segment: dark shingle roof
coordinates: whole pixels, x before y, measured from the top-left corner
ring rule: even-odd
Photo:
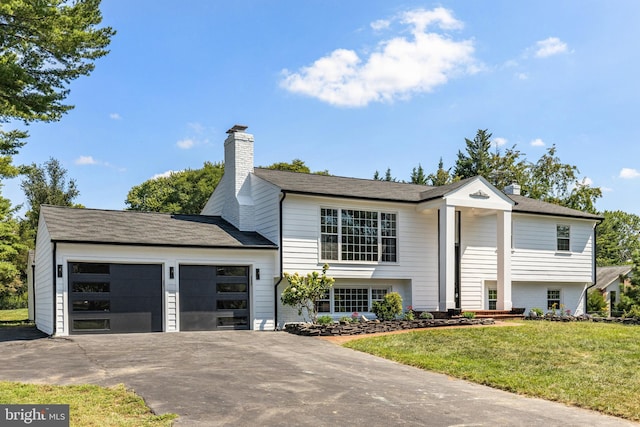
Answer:
[[[413,184],[343,177],[301,173],[260,168],[255,168],[254,174],[259,177],[277,186],[283,191],[301,194],[398,202],[417,203],[438,198],[461,187],[475,178],[469,178],[446,185],[435,187]],[[506,195],[515,202],[512,211],[517,212],[600,220],[600,216],[517,195]]]
[[[558,216],[581,218],[597,220],[602,220],[604,217],[585,212],[538,200],[519,195],[506,195],[513,200],[516,204],[513,208],[514,212],[531,213]]]
[[[52,241],[115,244],[130,244],[152,246],[247,248],[255,248],[276,249],[276,245],[256,232],[242,232],[220,217],[197,215],[183,215],[129,211],[118,211],[71,208],[45,205],[41,207],[41,217],[45,221]]]
[[[633,265],[625,265],[621,266],[596,267],[596,281],[598,289],[604,289],[613,282],[617,280],[621,275],[624,276],[628,274],[632,269]]]

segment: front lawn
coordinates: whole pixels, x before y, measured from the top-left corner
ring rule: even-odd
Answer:
[[[504,390],[591,409],[640,422],[640,327],[586,322],[561,323],[557,322],[532,321],[520,326],[428,330],[360,339],[343,344],[348,347],[428,370],[442,373]]]
[[[9,325],[24,324],[28,323],[28,308],[19,308],[21,309],[0,310],[0,326],[5,325]]]
[[[143,399],[121,385],[110,388],[105,388],[93,385],[67,386],[60,386],[25,384],[0,381],[0,403],[7,404],[70,404],[70,426],[130,426],[161,427],[172,426],[172,420],[178,417],[174,414],[154,415],[146,405]]]

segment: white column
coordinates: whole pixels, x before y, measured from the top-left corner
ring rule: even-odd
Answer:
[[[445,311],[450,308],[455,308],[455,210],[455,206],[445,205],[439,209],[439,311]]]
[[[496,306],[498,310],[511,310],[512,306],[511,271],[511,230],[512,226],[511,211],[498,211],[497,216],[497,299]]]

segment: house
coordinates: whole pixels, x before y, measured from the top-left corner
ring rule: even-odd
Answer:
[[[243,126],[235,126],[226,133],[225,174],[200,215],[177,215],[122,211],[42,207],[36,244],[34,296],[37,327],[48,334],[102,333],[234,329],[274,330],[287,322],[300,320],[295,310],[281,304],[279,297],[286,284],[282,272],[310,273],[330,264],[329,274],[337,281],[319,305],[320,311],[336,318],[356,312],[370,315],[371,304],[393,290],[401,294],[405,305],[421,311],[474,310],[499,310],[562,307],[578,314],[585,310],[585,290],[595,282],[594,254],[595,228],[601,217],[520,196],[518,184],[501,191],[479,176],[439,187],[272,170],[253,167],[254,139]]]
[[[609,315],[613,309],[614,310],[616,304],[620,303],[620,294],[624,285],[628,285],[630,282],[628,276],[634,266],[631,265],[624,265],[620,266],[616,266],[596,267],[596,289],[602,293],[609,306]]]

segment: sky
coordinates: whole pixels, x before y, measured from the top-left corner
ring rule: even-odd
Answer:
[[[171,171],[200,168],[205,161],[222,162],[225,131],[235,124],[244,124],[255,137],[255,166],[301,159],[313,170],[327,170],[334,175],[368,178],[389,168],[396,179],[409,180],[412,169],[420,163],[427,174],[436,171],[440,157],[446,168],[453,166],[466,138],[473,139],[478,129],[489,129],[496,150],[516,147],[533,163],[555,144],[560,161],[578,166],[580,179],[603,190],[603,197],[595,203],[598,210],[621,210],[640,215],[640,2],[633,0],[440,1],[248,0],[221,1],[111,0],[102,3],[103,23],[116,29],[108,55],[98,60],[93,74],[71,82],[68,102],[76,106],[58,122],[29,124],[30,139],[15,158],[16,164],[42,164],[52,157],[58,159],[81,191],[76,201],[89,208],[124,209],[127,194],[133,186]],[[1,193],[15,204],[25,203],[19,178],[6,181]]]

